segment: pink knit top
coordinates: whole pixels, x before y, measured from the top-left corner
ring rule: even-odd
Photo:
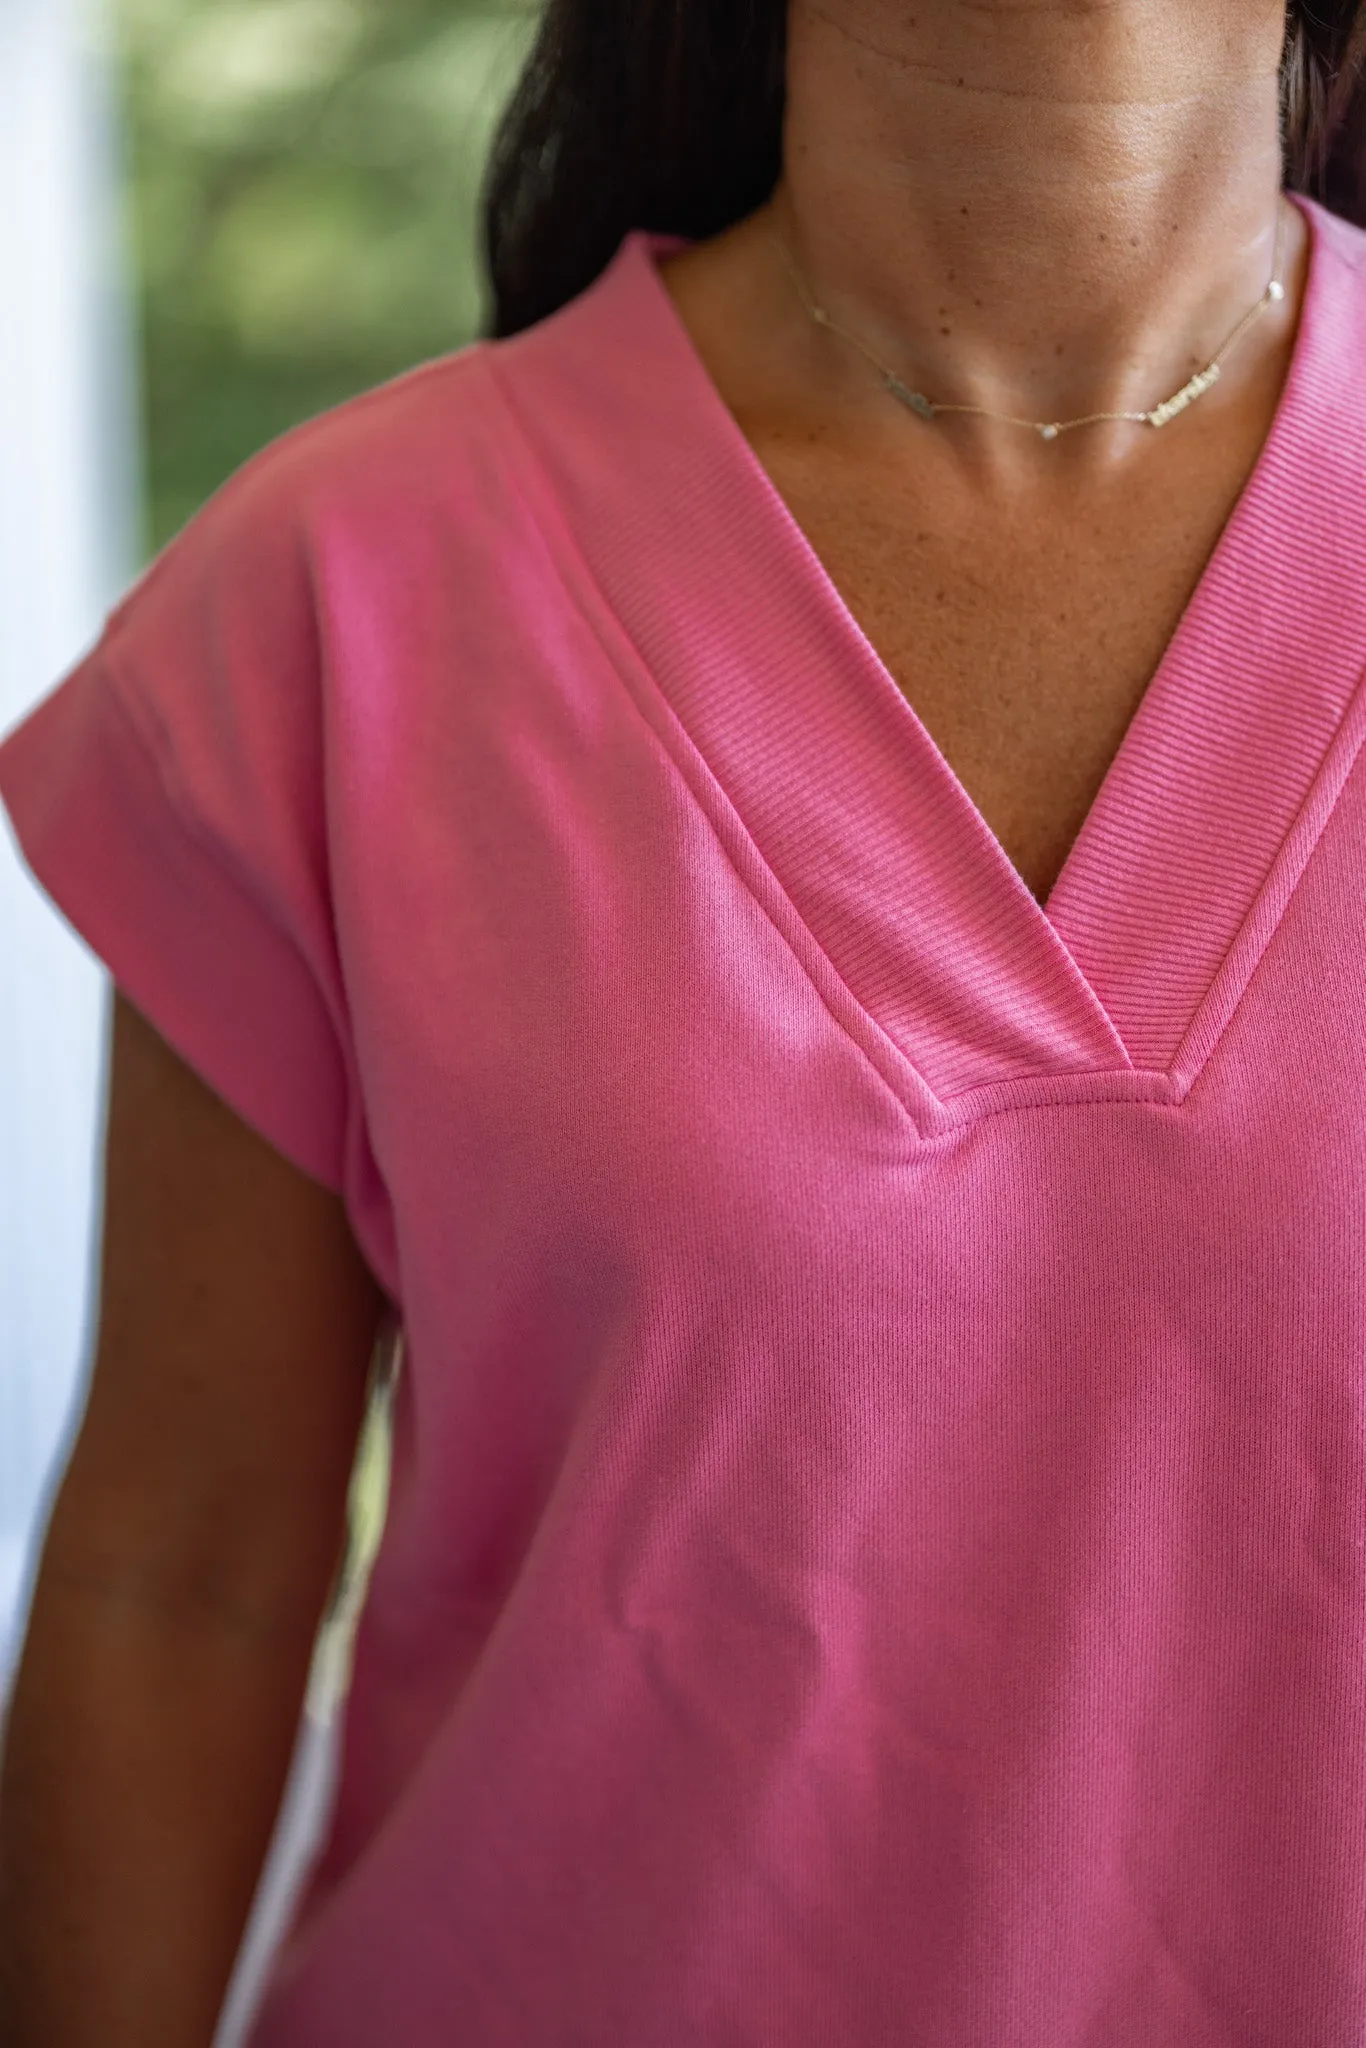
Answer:
[[[1046,907],[1037,904],[839,597],[707,378],[655,268],[656,242],[634,234],[596,285],[539,328],[432,363],[285,436],[223,488],[115,612],[99,644],[0,747],[0,789],[31,871],[134,1002],[239,1114],[344,1202],[407,1331],[390,1519],[361,1628],[331,1835],[271,1981],[253,2048],[1362,2048],[1366,2041],[1366,536],[1366,234],[1302,199],[1314,237],[1305,314],[1272,432]]]

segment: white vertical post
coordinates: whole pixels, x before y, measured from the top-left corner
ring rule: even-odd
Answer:
[[[112,90],[96,0],[0,0],[0,486],[0,734],[10,728],[85,649],[136,564],[135,380],[121,254],[121,213]],[[96,1294],[95,1217],[104,1112],[104,1046],[110,986],[105,970],[32,882],[6,822],[0,832],[0,1694],[19,1641],[35,1538],[87,1365]]]

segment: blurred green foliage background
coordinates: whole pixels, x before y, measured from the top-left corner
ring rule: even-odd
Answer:
[[[141,330],[148,495],[146,548],[158,549],[242,460],[289,426],[416,363],[463,345],[481,329],[486,291],[479,259],[478,191],[493,127],[518,74],[536,22],[535,0],[114,0]]]

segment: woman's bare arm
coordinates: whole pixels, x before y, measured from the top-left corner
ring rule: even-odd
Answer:
[[[0,1770],[0,2041],[19,2048],[208,2048],[286,1781],[315,1634],[341,1552],[346,1494],[384,1297],[355,1244],[339,1198],[297,1170],[222,1103],[116,990],[106,1160],[100,1318],[88,1407],[50,1522]]]

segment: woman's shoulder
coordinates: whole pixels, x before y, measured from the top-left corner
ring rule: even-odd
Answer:
[[[154,582],[190,556],[240,545],[251,555],[361,522],[404,527],[441,505],[449,512],[479,496],[496,436],[490,414],[485,342],[476,341],[450,354],[413,367],[295,425],[263,445],[226,478],[157,557],[144,581]]]
[[[276,580],[340,550],[357,568],[367,555],[380,559],[468,545],[479,555],[520,544],[539,483],[535,445],[552,417],[573,439],[607,403],[624,364],[641,365],[644,337],[622,320],[649,293],[645,237],[631,237],[598,281],[535,326],[503,339],[479,338],[347,399],[275,437],[233,472],[156,558],[114,614],[144,606],[161,582],[194,580],[198,568]]]

